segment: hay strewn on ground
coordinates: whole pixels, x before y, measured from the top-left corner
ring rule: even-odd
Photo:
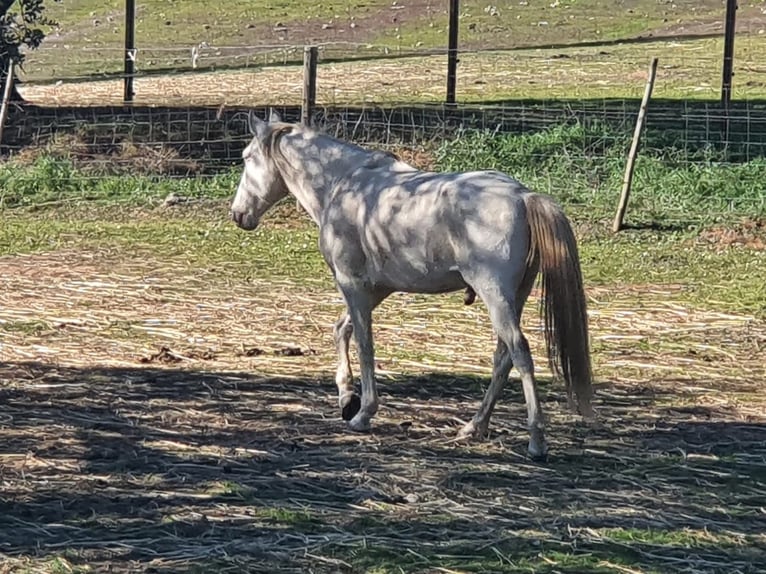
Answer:
[[[562,386],[548,383],[533,304],[528,307],[527,328],[535,350],[549,422],[552,457],[547,465],[531,464],[521,456],[526,445],[523,398],[514,383],[494,415],[490,441],[462,445],[453,441],[459,423],[473,415],[490,368],[493,343],[482,305],[464,308],[459,294],[442,297],[394,296],[376,316],[383,403],[372,435],[346,433],[334,403],[334,356],[329,329],[339,310],[336,294],[322,285],[260,280],[249,283],[222,282],[211,269],[190,271],[180,262],[132,259],[130,254],[95,250],[0,258],[0,473],[4,509],[0,516],[0,552],[7,567],[47,571],[86,564],[97,570],[170,572],[196,567],[205,571],[350,572],[399,560],[416,572],[466,571],[458,565],[494,556],[499,567],[536,563],[540,571],[567,571],[567,555],[608,572],[753,572],[766,558],[764,394],[766,324],[752,318],[683,308],[663,302],[664,287],[589,289],[593,338],[597,361],[599,424],[585,425],[566,413]]]

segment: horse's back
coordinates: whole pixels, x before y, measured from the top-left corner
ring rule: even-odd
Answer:
[[[522,184],[504,173],[496,171],[480,171],[443,173],[419,170],[386,154],[376,154],[369,159],[369,164],[355,171],[353,175],[342,183],[333,198],[333,207],[327,211],[331,217],[342,218],[359,229],[381,228],[380,233],[393,236],[412,236],[413,230],[436,239],[453,241],[456,237],[473,228],[478,232],[487,234],[494,230],[499,236],[505,236],[509,227],[519,222],[525,215],[524,196],[531,192]]]
[[[348,267],[364,268],[374,281],[400,291],[410,290],[432,292],[460,289],[465,286],[459,271],[479,259],[508,258],[513,242],[521,251],[526,249],[527,233],[523,195],[528,192],[519,182],[499,172],[436,173],[418,170],[394,159],[378,156],[370,159],[369,167],[361,167],[337,189],[323,225],[323,251],[335,250],[336,256],[328,255],[330,259],[342,257]]]

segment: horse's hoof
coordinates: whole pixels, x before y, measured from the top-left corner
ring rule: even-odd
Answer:
[[[361,401],[359,396],[356,393],[347,395],[341,399],[342,419],[345,421],[351,421],[359,411],[361,407]]]
[[[474,439],[478,439],[480,440],[486,438],[488,432],[488,428],[482,426],[478,426],[472,421],[463,426],[458,433],[457,437],[459,440]]]
[[[464,304],[467,306],[471,305],[475,302],[476,296],[476,292],[470,287],[466,287],[464,294]]]
[[[371,426],[369,418],[365,417],[361,417],[357,415],[352,419],[348,423],[349,429],[355,432],[362,433],[366,433],[371,430]]]
[[[540,448],[535,446],[534,448],[530,445],[527,450],[527,454],[530,460],[536,462],[543,463],[547,462],[548,458],[548,451],[547,447]]]

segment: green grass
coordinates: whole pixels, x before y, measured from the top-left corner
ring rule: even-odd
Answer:
[[[146,0],[138,5],[136,32],[137,46],[145,48],[187,48],[203,40],[218,46],[247,45],[264,41],[262,29],[254,29],[255,24],[274,26],[278,21],[290,28],[311,21],[325,23],[335,20],[337,28],[346,26],[352,17],[362,22],[366,17],[377,16],[376,20],[355,30],[357,41],[393,46],[445,47],[447,42],[448,2],[400,3],[406,10],[391,10],[391,3],[383,0],[334,0],[307,4],[298,0],[267,1],[263,0],[239,0],[212,4],[196,0],[177,2],[165,0]],[[485,47],[519,47],[631,38],[654,30],[722,19],[721,3],[713,0],[695,1],[685,0],[659,5],[653,0],[611,3],[600,0],[562,0],[553,8],[550,2],[498,4],[499,12],[492,14],[484,9],[491,5],[477,0],[461,1],[459,30],[461,44]],[[78,0],[62,5],[50,2],[46,12],[59,23],[64,38],[51,37],[49,42],[64,43],[74,48],[86,45],[93,47],[121,47],[123,39],[124,2],[115,1]],[[287,42],[294,44],[303,42],[299,32],[294,29]],[[752,7],[742,7],[743,19],[753,11]],[[323,34],[329,39],[334,32],[334,27]]]
[[[528,543],[522,549],[517,547],[506,548],[503,543],[479,550],[472,548],[453,548],[450,554],[423,551],[417,552],[412,550],[401,552],[386,548],[379,549],[372,545],[352,552],[352,563],[363,571],[372,574],[399,574],[403,572],[421,572],[438,565],[439,571],[487,573],[539,573],[552,574],[557,573],[576,574],[586,572],[590,574],[603,574],[616,572],[614,564],[624,567],[630,567],[634,562],[621,559],[612,560],[612,565],[605,565],[601,558],[588,554],[574,555],[563,552],[539,550],[534,544]]]
[[[586,127],[576,124],[529,134],[496,136],[480,132],[466,133],[444,143],[434,152],[439,170],[498,169],[511,174],[535,190],[552,194],[565,208],[580,230],[583,267],[587,283],[606,285],[684,284],[684,290],[673,296],[693,305],[766,315],[766,267],[762,250],[734,246],[723,250],[697,241],[700,232],[713,226],[731,226],[746,218],[763,218],[766,213],[762,182],[765,160],[723,164],[724,152],[712,148],[684,149],[662,140],[648,141],[637,164],[627,222],[644,228],[630,229],[615,236],[607,232],[622,182],[627,136],[597,124]],[[329,273],[318,252],[316,230],[287,201],[253,234],[244,233],[227,221],[227,203],[237,184],[239,168],[212,177],[180,178],[147,175],[97,176],[86,166],[75,166],[69,159],[41,156],[30,164],[7,163],[0,167],[0,205],[5,223],[0,231],[0,254],[109,245],[158,258],[180,259],[192,266],[221,267],[223,273],[278,276],[288,279],[316,278],[323,283],[329,281]],[[167,209],[160,203],[170,192],[204,202],[184,208]]]
[[[226,205],[222,202],[216,212],[208,211],[183,217],[175,217],[164,212],[125,207],[113,219],[104,208],[94,210],[84,206],[67,209],[52,208],[42,212],[13,212],[4,214],[4,224],[0,233],[0,255],[36,252],[50,250],[104,247],[108,246],[160,258],[181,259],[190,266],[220,266],[223,273],[230,272],[245,280],[250,276],[267,274],[287,278],[322,277],[328,274],[317,251],[316,231],[305,224],[295,228],[265,225],[252,234],[243,232],[225,219]]]
[[[453,544],[448,553],[426,548],[419,551],[409,550],[401,553],[387,547],[377,547],[372,540],[367,547],[352,550],[352,563],[366,572],[385,574],[415,571],[427,571],[435,566],[460,572],[537,573],[589,573],[594,574],[633,571],[658,574],[663,571],[651,567],[651,552],[681,557],[689,550],[703,551],[707,548],[729,548],[736,555],[744,540],[724,534],[686,530],[647,530],[631,528],[602,528],[581,535],[573,534],[571,540],[558,540],[535,533],[525,535],[497,532],[497,543],[480,548],[460,548],[458,543]]]
[[[86,574],[94,571],[88,566],[75,564],[71,563],[65,556],[53,556],[40,560],[25,559],[4,561],[4,565],[9,568],[8,572],[13,572],[19,574]]]
[[[387,3],[383,0],[332,0],[307,4],[299,0],[282,0],[278,2],[263,0],[235,0],[211,3],[200,0],[143,0],[137,4],[135,35],[137,46],[144,48],[174,48],[185,49],[204,40],[213,46],[250,45],[258,39],[258,31],[253,29],[253,25],[265,25],[271,28],[278,22],[285,24],[299,23],[311,19],[329,21],[335,18],[346,19],[351,15],[362,16]],[[121,0],[74,0],[64,6],[51,2],[46,7],[46,14],[58,23],[63,39],[53,34],[48,41],[78,47],[86,45],[95,48],[121,48],[124,41],[125,2]]]
[[[136,39],[139,46],[166,46],[193,45],[202,40],[219,45],[247,44],[258,38],[252,24],[266,24],[271,27],[280,22],[288,26],[312,20],[323,22],[337,20],[340,26],[347,23],[352,16],[359,20],[371,15],[380,14],[375,26],[370,26],[365,37],[372,43],[400,34],[403,38],[420,32],[419,40],[429,47],[446,45],[448,2],[429,2],[399,3],[410,10],[390,10],[391,2],[383,0],[332,0],[307,4],[298,0],[234,0],[224,3],[207,3],[200,0],[145,0],[137,5]],[[484,10],[489,4],[476,0],[461,1],[460,20],[461,41],[468,42],[481,38],[488,43],[502,42],[513,45],[540,44],[629,37],[659,27],[697,21],[721,20],[722,10],[720,2],[682,0],[658,6],[653,0],[611,3],[600,0],[562,0],[557,7],[550,7],[551,2],[535,2],[507,4],[498,3],[499,13],[494,16]],[[124,1],[73,0],[65,6],[49,2],[46,13],[60,24],[61,32],[71,44],[86,43],[96,46],[120,45],[123,39],[121,32],[124,24]],[[424,29],[433,30],[431,35],[423,34]]]
[[[463,171],[477,169],[495,169],[511,174],[533,190],[552,194],[569,209],[585,208],[591,219],[600,219],[612,213],[623,182],[626,157],[630,143],[628,133],[597,122],[556,125],[538,132],[497,134],[487,131],[469,131],[442,142],[434,151],[438,170]],[[763,193],[762,182],[766,161],[760,157],[745,162],[744,148],[734,144],[726,151],[709,144],[684,141],[676,131],[653,130],[643,136],[641,150],[635,168],[630,207],[642,222],[703,224],[745,216],[763,216],[766,212],[766,198]],[[65,154],[43,153],[30,162],[12,160],[0,165],[0,208],[41,207],[48,205],[75,205],[79,203],[134,206],[156,206],[171,193],[189,199],[228,199],[236,188],[241,172],[241,167],[202,177],[172,177],[131,171],[128,163],[116,174],[103,173],[103,167],[111,162],[76,163]]]
[[[247,234],[210,212],[188,217],[166,217],[161,213],[130,210],[113,222],[102,210],[99,216],[77,210],[65,212],[52,209],[42,213],[16,212],[4,215],[5,224],[0,232],[0,255],[61,249],[114,248],[163,260],[182,261],[191,268],[216,269],[218,274],[246,281],[250,277],[269,277],[315,282],[321,286],[330,288],[330,275],[317,249],[317,234],[312,225],[304,221],[297,225],[281,226],[267,220],[255,234]],[[671,300],[699,307],[766,315],[766,270],[764,252],[745,248],[732,248],[719,253],[711,248],[695,244],[696,229],[677,232],[639,231],[629,230],[615,237],[601,232],[583,238],[580,245],[581,257],[586,282],[591,285],[685,285],[683,290],[670,296]]]
[[[261,506],[258,490],[234,481],[218,481],[209,485],[206,492],[213,495],[225,498],[232,498],[254,506],[252,514],[254,518],[264,522],[290,528],[297,528],[303,530],[310,529],[323,523],[320,518],[303,509],[298,509],[281,506]]]
[[[496,169],[511,174],[533,190],[550,193],[567,206],[584,207],[591,216],[604,217],[612,213],[623,182],[626,157],[630,144],[627,134],[599,124],[587,126],[575,124],[555,126],[546,130],[527,134],[494,135],[490,132],[470,132],[443,143],[436,152],[439,167],[444,170],[461,171],[476,169]],[[659,223],[670,221],[709,223],[733,215],[763,216],[766,212],[766,200],[761,183],[766,164],[763,159],[722,165],[728,155],[705,144],[697,149],[685,149],[681,138],[674,140],[675,133],[666,132],[652,138],[644,137],[643,147],[636,163],[630,203],[631,210],[647,220]]]
[[[460,44],[473,47],[509,47],[572,44],[634,38],[654,30],[661,30],[671,25],[691,24],[696,21],[719,21],[722,14],[720,2],[711,1],[686,1],[662,4],[649,0],[640,0],[629,2],[605,2],[601,0],[561,0],[557,2],[539,2],[489,3],[478,0],[467,0],[460,3]],[[385,30],[381,35],[381,41],[396,42],[403,46],[445,46],[448,24],[447,2],[436,4],[431,12],[424,10],[421,17],[407,21],[397,28]],[[499,11],[487,11],[486,7],[494,5]]]
[[[42,321],[13,321],[11,322],[0,322],[0,331],[19,333],[30,335],[37,335],[49,329],[49,325]]]
[[[608,237],[586,240],[581,243],[581,259],[586,282],[593,285],[684,285],[683,291],[671,297],[694,306],[713,309],[718,308],[736,312],[754,313],[766,318],[766,256],[765,252],[743,248],[733,248],[721,252],[693,244],[694,231],[673,234],[665,233],[629,231],[617,237]]]
[[[191,199],[225,197],[236,187],[240,172],[235,170],[210,177],[198,178],[175,178],[147,175],[132,175],[125,173],[106,177],[91,167],[79,168],[68,158],[42,155],[29,164],[11,161],[0,164],[0,208],[16,207],[52,203],[105,202],[112,203],[143,204],[160,201],[172,193]]]
[[[672,530],[625,528],[606,528],[598,530],[598,534],[606,539],[618,542],[648,544],[660,546],[675,546],[683,548],[698,548],[714,544],[736,545],[741,539],[721,533],[714,535],[710,533],[690,530]]]
[[[181,62],[189,68],[189,49],[203,41],[214,46],[250,46],[261,43],[276,45],[280,39],[270,31],[278,22],[294,26],[313,19],[323,23],[337,19],[347,23],[352,15],[360,19],[389,3],[382,0],[332,0],[308,4],[299,0],[283,0],[276,2],[261,0],[236,0],[225,2],[205,2],[201,0],[147,0],[137,3],[135,33],[136,45],[143,53],[138,67],[143,70],[155,68],[175,67]],[[63,77],[120,72],[123,68],[124,26],[124,2],[115,0],[100,2],[93,0],[79,0],[65,3],[47,2],[46,14],[59,24],[60,35],[50,34],[42,50],[29,55],[25,69],[29,76]],[[289,44],[302,44],[299,36]]]

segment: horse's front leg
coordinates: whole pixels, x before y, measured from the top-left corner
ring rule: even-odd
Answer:
[[[372,291],[349,284],[339,283],[339,287],[345,299],[354,337],[357,345],[360,367],[361,389],[361,398],[359,410],[348,423],[351,429],[358,432],[364,432],[369,430],[371,426],[371,420],[378,410],[379,401],[376,388],[374,350],[372,331],[372,310],[389,294],[388,292]]]
[[[350,340],[353,332],[353,328],[349,312],[344,312],[334,326],[333,332],[338,358],[338,362],[335,379],[338,392],[338,400],[342,413],[342,418],[347,421],[351,420],[360,410],[361,402],[359,397],[354,391],[353,379],[349,355]]]

